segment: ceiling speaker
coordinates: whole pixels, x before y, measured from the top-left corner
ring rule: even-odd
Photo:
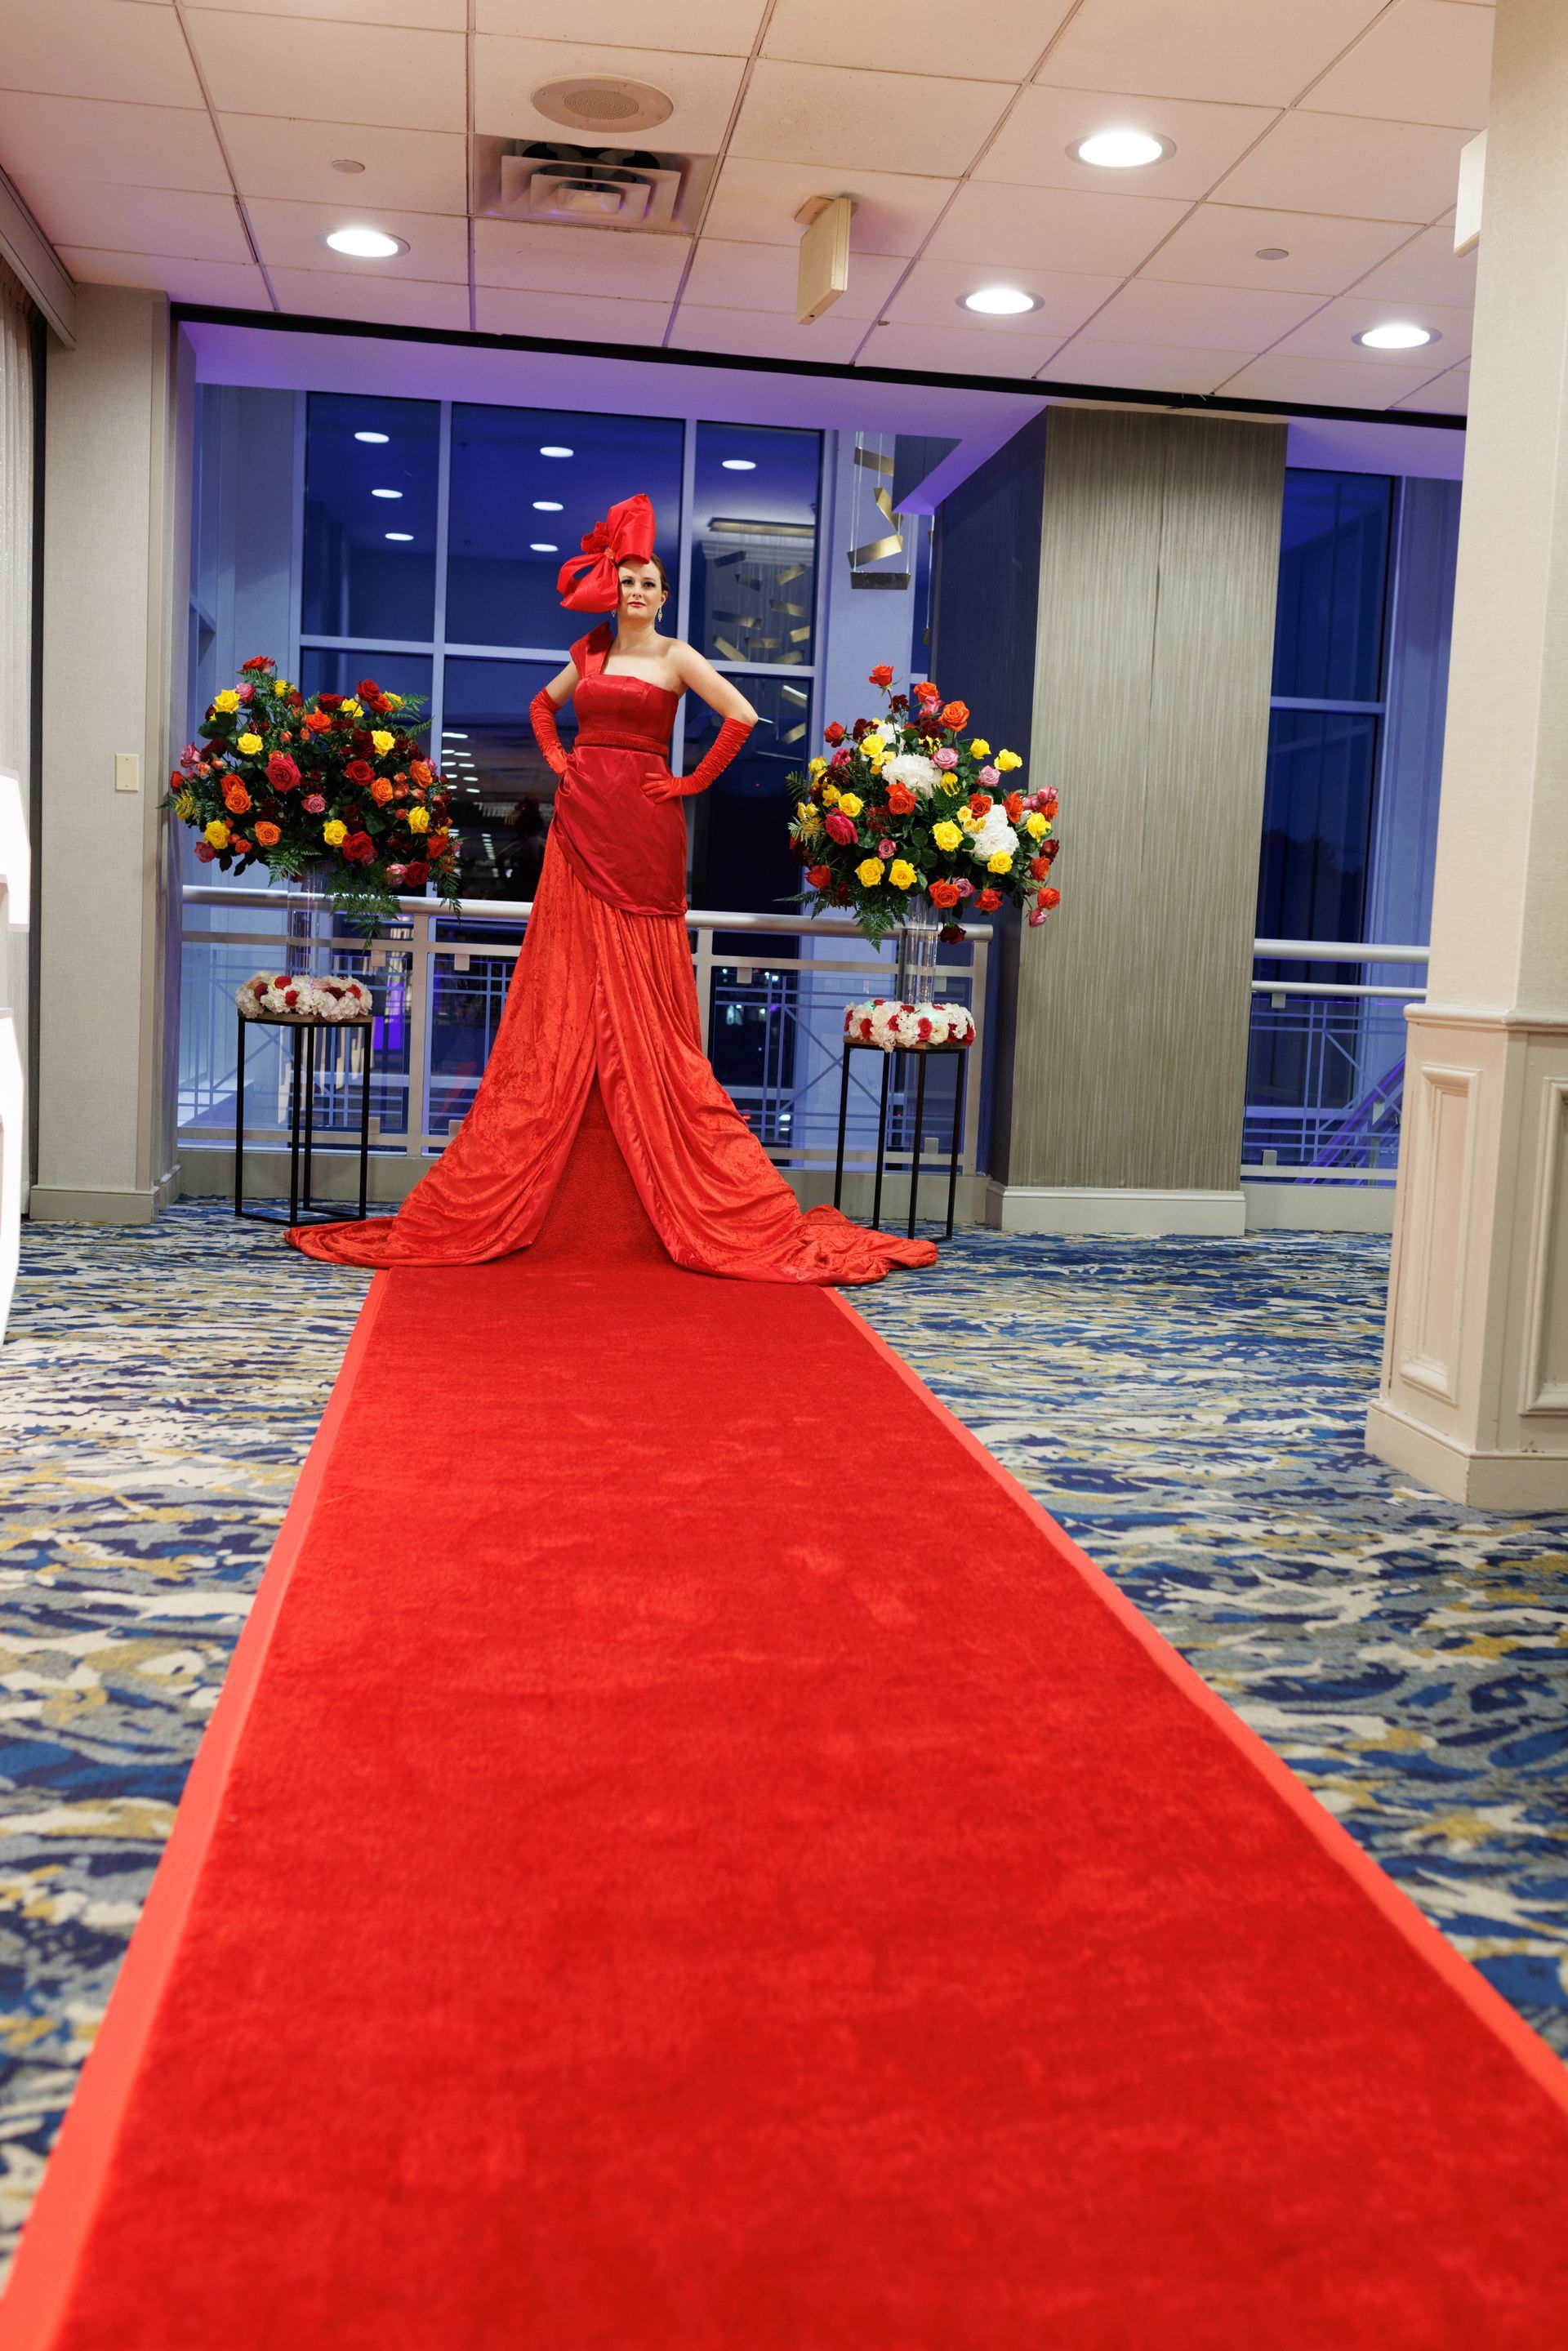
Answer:
[[[652,86],[618,78],[576,76],[549,83],[532,93],[531,102],[536,110],[552,121],[578,130],[603,129],[622,132],[647,130],[667,120],[674,110],[670,97]]]

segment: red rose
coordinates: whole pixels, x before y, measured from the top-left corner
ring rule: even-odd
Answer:
[[[1049,875],[1051,860],[1043,855],[1040,855],[1030,861],[1029,870],[1031,876],[1039,881],[1044,882]]]
[[[194,853],[197,860],[204,863],[214,862],[217,853],[204,840],[198,840],[194,844]]]
[[[353,758],[347,765],[344,771],[345,778],[350,783],[361,788],[370,785],[374,779],[374,770],[364,758]]]
[[[1053,863],[1061,850],[1061,841],[1051,838],[1041,844],[1040,854],[1048,867]]]
[[[965,939],[966,935],[961,925],[955,924],[944,925],[938,935],[942,943],[954,944],[961,943]]]
[[[970,715],[968,705],[961,701],[952,701],[944,706],[940,714],[944,727],[954,730],[963,727],[967,722]]]
[[[1010,823],[1016,826],[1021,818],[1023,808],[1023,797],[1021,792],[1014,790],[1007,795],[1004,801],[1004,807]]]
[[[960,893],[955,883],[946,880],[935,880],[929,886],[928,893],[934,905],[943,909],[950,908],[959,903]]]
[[[275,751],[268,758],[267,770],[268,780],[277,791],[286,792],[295,788],[300,780],[299,768],[291,756]]]
[[[989,913],[996,911],[1002,903],[1001,893],[993,888],[988,886],[979,892],[975,902],[977,912]]]
[[[370,836],[361,831],[350,832],[342,844],[342,855],[350,862],[368,864],[375,860],[375,846]]]
[[[1053,908],[1060,904],[1061,893],[1058,888],[1051,887],[1040,892],[1037,904],[1047,908]]]
[[[902,783],[895,783],[890,787],[887,804],[891,814],[904,815],[913,811],[916,805],[916,797],[912,789]]]
[[[831,880],[831,870],[826,865],[818,864],[809,867],[807,877],[808,881],[814,889],[822,890],[827,888]]]
[[[427,881],[429,869],[427,861],[420,860],[409,863],[406,868],[405,880],[411,892],[423,888]]]
[[[968,805],[971,812],[977,818],[984,818],[991,809],[993,804],[990,795],[977,791],[970,795]]]
[[[830,724],[824,731],[824,739],[829,745],[836,747],[844,740],[846,731],[842,725],[836,721]]]
[[[256,673],[272,670],[276,665],[271,657],[256,656],[247,660],[241,665],[242,673]]]
[[[343,697],[335,694],[322,693],[316,697],[320,709],[330,712],[338,710],[340,706]]]
[[[869,674],[869,682],[882,690],[890,686],[894,674],[891,665],[878,664]]]
[[[381,691],[376,682],[372,679],[366,678],[360,681],[357,689],[357,698],[368,702],[379,698]]]
[[[858,838],[855,824],[834,808],[828,815],[825,820],[826,829],[831,838],[842,845],[852,845]]]

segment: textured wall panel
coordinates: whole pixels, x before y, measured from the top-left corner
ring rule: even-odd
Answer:
[[[1007,1182],[1010,1185],[1229,1191],[1237,1189],[1285,449],[1284,425],[1053,410],[1047,435],[1031,778],[1061,786],[1063,906],[1043,934],[1022,946]]]

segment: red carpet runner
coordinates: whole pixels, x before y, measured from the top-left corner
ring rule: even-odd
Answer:
[[[195,1774],[168,1858],[28,2232],[0,2333],[17,2351],[1072,2351],[1537,2346],[1562,2341],[1568,2292],[1568,2111],[1554,2063],[832,1295],[702,1280],[661,1262],[615,1178],[586,1146],[538,1253],[473,1270],[382,1276]],[[620,1219],[620,1261],[589,1269],[568,1245],[591,1176]]]

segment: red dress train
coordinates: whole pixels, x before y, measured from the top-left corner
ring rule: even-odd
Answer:
[[[678,697],[632,675],[604,675],[601,653],[577,648],[579,739],[560,784],[540,883],[492,1052],[467,1119],[395,1217],[292,1228],[287,1238],[305,1254],[328,1261],[375,1267],[472,1263],[510,1254],[535,1240],[571,1154],[596,1081],[612,1134],[649,1219],[671,1259],[686,1269],[745,1280],[853,1285],[936,1261],[935,1244],[865,1230],[827,1206],[804,1212],[716,1078],[702,1046],[695,985],[684,914],[685,826],[679,801],[653,799],[644,780],[668,778],[665,756]],[[592,1229],[578,1237],[584,1255],[595,1250]]]

